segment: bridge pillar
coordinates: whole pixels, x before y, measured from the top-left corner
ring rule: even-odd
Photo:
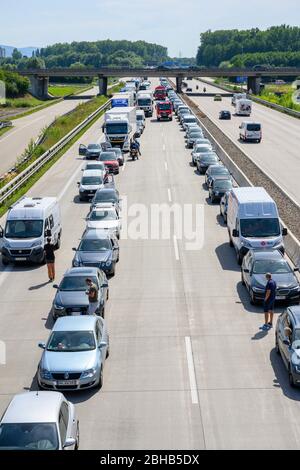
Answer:
[[[253,77],[248,77],[247,82],[247,87],[248,93],[250,89],[251,90],[253,94],[258,95],[260,94],[261,76],[255,76]]]
[[[49,81],[49,77],[40,77],[36,75],[32,76],[30,76],[30,80],[31,84],[29,90],[32,95],[41,100],[45,100],[50,98],[48,91]]]
[[[102,95],[107,96],[108,86],[108,78],[106,77],[100,76],[98,77],[99,89],[99,95]]]
[[[183,78],[179,76],[177,77],[176,78],[176,92],[180,94],[182,91],[182,86]]]

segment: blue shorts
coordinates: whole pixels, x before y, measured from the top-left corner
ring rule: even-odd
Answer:
[[[273,301],[269,301],[265,302],[264,300],[264,313],[266,313],[270,311],[273,311],[274,309],[275,300],[271,300]]]

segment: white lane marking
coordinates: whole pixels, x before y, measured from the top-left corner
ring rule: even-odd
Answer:
[[[171,190],[172,189],[168,188],[168,196],[169,202],[172,202],[172,199]]]
[[[128,162],[124,161],[123,168],[122,167],[122,172],[126,171],[125,170],[126,164]]]
[[[166,161],[164,162],[165,168],[165,170],[168,171],[168,165]]]
[[[189,337],[185,337],[186,354],[187,358],[189,377],[191,394],[192,404],[199,404],[198,395],[196,380],[195,368],[192,349],[191,338]]]
[[[12,132],[11,132],[6,136],[0,139],[0,142],[3,142],[9,138],[13,135],[22,130],[30,126],[35,122],[39,121],[39,120],[43,119],[43,115],[42,117],[40,117],[21,127],[17,128]]]
[[[175,253],[175,257],[176,261],[179,261],[179,254],[178,243],[176,235],[173,236],[174,249]]]
[[[164,153],[166,150],[166,146],[167,145],[163,144],[163,149]]]
[[[59,201],[63,198],[65,194],[73,182],[82,166],[82,162],[74,172],[68,181],[63,190],[59,193],[58,198]]]

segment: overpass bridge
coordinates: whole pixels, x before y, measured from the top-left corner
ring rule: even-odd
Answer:
[[[134,68],[124,67],[120,68],[114,67],[88,68],[84,69],[62,68],[40,69],[31,69],[18,72],[22,75],[29,77],[31,84],[31,91],[33,95],[41,99],[48,99],[48,92],[49,78],[54,77],[98,77],[99,83],[99,94],[103,95],[107,95],[108,77],[145,77],[158,77],[162,75],[171,78],[176,78],[177,92],[180,93],[183,79],[188,76],[193,78],[200,77],[233,77],[242,76],[248,78],[248,90],[252,89],[254,94],[258,94],[260,89],[261,77],[268,77],[293,76],[300,76],[300,67],[287,67],[283,68],[273,67],[259,67],[250,68],[199,68],[195,67],[185,68],[173,68],[171,69],[163,67],[151,68],[153,67]]]

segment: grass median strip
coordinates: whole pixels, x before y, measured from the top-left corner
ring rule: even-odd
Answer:
[[[76,85],[70,86],[72,85],[68,86],[49,86],[49,92],[52,96],[57,97],[64,97],[72,95],[76,95],[84,92],[89,90],[93,88],[93,85],[83,85],[85,86],[80,85]]]
[[[31,157],[24,163],[20,163],[16,168],[16,172],[9,175],[0,184],[1,188],[26,168],[65,136],[91,114],[108,101],[108,97],[99,96],[86,103],[78,105],[76,109],[67,116],[63,116],[57,119],[55,123],[45,130],[44,135],[43,143],[35,147],[32,151]],[[0,217],[6,212],[10,206],[26,193],[48,170],[99,118],[103,113],[98,115],[60,151],[36,173],[20,188],[8,199],[0,207]],[[122,85],[118,85],[110,90],[111,93],[115,93],[120,89]]]

